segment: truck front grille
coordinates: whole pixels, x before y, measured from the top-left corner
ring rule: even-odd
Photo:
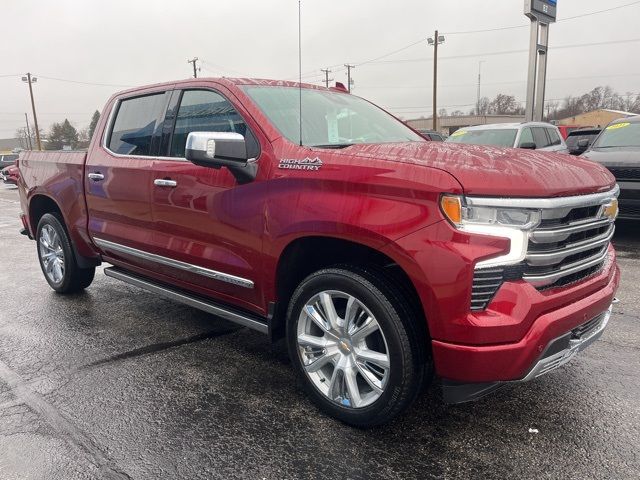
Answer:
[[[486,268],[476,268],[474,274],[470,308],[475,311],[485,310],[504,281],[524,279],[539,290],[562,287],[581,281],[600,272],[608,259],[608,249],[615,230],[614,221],[602,215],[604,202],[601,197],[594,197],[593,202],[569,207],[554,207],[541,208],[542,219],[539,226],[529,233],[527,251],[523,261],[514,265]]]
[[[617,180],[628,181],[640,181],[640,168],[635,167],[607,167]]]
[[[595,273],[602,268],[606,258],[609,245],[615,229],[613,221],[600,215],[601,205],[575,208],[566,216],[564,209],[549,210],[543,211],[543,220],[540,226],[530,234],[527,254],[523,263],[523,279],[531,283],[538,289],[542,289],[566,285],[580,280]],[[558,223],[557,218],[563,218],[562,222]],[[571,213],[577,209],[579,213]]]

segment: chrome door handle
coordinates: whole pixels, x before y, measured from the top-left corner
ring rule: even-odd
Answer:
[[[94,181],[99,181],[104,180],[104,175],[98,172],[94,172],[96,173],[90,173],[87,175],[89,179],[93,180]]]
[[[173,180],[167,179],[155,179],[153,183],[157,186],[168,187],[175,187],[177,186],[177,182]]]

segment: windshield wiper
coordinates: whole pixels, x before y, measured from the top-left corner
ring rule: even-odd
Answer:
[[[354,145],[354,143],[336,143],[334,144],[325,144],[313,145],[310,147],[315,148],[338,149],[342,149]]]

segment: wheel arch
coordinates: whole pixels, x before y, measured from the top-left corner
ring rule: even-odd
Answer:
[[[48,213],[52,214],[56,214],[61,218],[63,226],[68,234],[75,258],[78,264],[82,268],[87,268],[99,265],[101,261],[97,258],[93,258],[82,255],[78,252],[77,241],[78,241],[70,231],[67,219],[63,211],[55,200],[51,196],[41,193],[36,193],[29,199],[28,214],[28,221],[33,237],[37,240],[37,228],[42,216]]]
[[[302,280],[312,273],[327,267],[351,265],[362,268],[374,270],[393,282],[410,304],[416,315],[416,320],[424,330],[426,342],[429,335],[424,309],[416,289],[408,274],[398,261],[373,246],[334,236],[313,235],[300,237],[291,241],[286,245],[278,259],[275,275],[276,310],[274,317],[274,334],[276,338],[283,336],[287,309],[291,295]]]

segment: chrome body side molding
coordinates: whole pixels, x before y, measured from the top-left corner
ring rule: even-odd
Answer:
[[[254,288],[254,282],[250,280],[240,277],[191,264],[166,257],[150,253],[137,249],[95,237],[92,239],[99,247],[105,251],[111,251],[132,256],[160,264],[183,270],[192,273],[208,277],[217,280],[246,288]]]

